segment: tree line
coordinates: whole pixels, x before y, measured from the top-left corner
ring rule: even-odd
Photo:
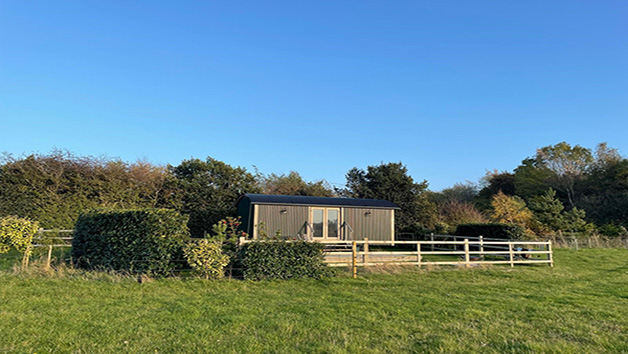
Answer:
[[[88,156],[79,156],[67,151],[55,150],[50,153],[15,157],[5,154],[0,166],[0,216],[15,215],[38,221],[43,228],[72,228],[79,215],[86,211],[96,209],[168,208],[189,215],[189,227],[193,236],[201,237],[223,218],[235,215],[234,203],[241,194],[250,193],[383,199],[390,200],[402,208],[396,215],[396,231],[427,232],[453,232],[457,225],[467,223],[497,222],[521,225],[532,238],[560,231],[599,232],[610,236],[625,235],[628,224],[628,160],[605,144],[600,144],[593,150],[563,142],[558,144],[541,148],[532,156],[526,158],[512,171],[490,172],[478,183],[460,183],[436,193],[428,189],[428,181],[415,181],[402,163],[384,163],[363,169],[355,167],[346,172],[346,186],[334,189],[324,180],[308,182],[295,171],[285,174],[261,174],[208,157],[204,159],[190,158],[175,166],[160,166],[144,161],[129,163],[116,159]]]

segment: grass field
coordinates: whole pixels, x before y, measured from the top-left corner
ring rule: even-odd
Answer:
[[[395,353],[399,352],[488,353],[628,353],[628,250],[608,249],[583,249],[578,252],[560,249],[555,252],[556,268],[544,266],[496,267],[488,269],[420,271],[413,269],[392,273],[361,273],[357,280],[345,275],[324,280],[266,281],[262,282],[162,279],[140,284],[134,279],[100,273],[75,273],[59,276],[13,274],[9,269],[0,274],[0,352],[21,353],[116,353],[121,352],[144,353],[204,352],[227,353]],[[6,269],[8,261],[0,261]]]

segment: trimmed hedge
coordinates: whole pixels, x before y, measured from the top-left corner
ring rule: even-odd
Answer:
[[[471,223],[469,224],[462,224],[458,225],[454,234],[461,236],[481,236],[489,238],[506,239],[525,239],[525,231],[523,227],[517,225],[498,223]]]
[[[109,269],[119,271],[127,271],[133,273],[145,273],[155,275],[164,275],[170,273],[177,266],[176,261],[182,260],[184,242],[189,239],[189,232],[187,226],[188,216],[183,216],[174,210],[162,209],[139,209],[139,210],[105,211],[94,211],[80,215],[76,223],[72,245],[72,255],[76,266],[84,268]]]
[[[244,268],[244,278],[253,280],[301,278],[309,277],[318,279],[329,275],[329,269],[324,262],[324,257],[323,253],[324,245],[316,242],[294,241],[290,242],[284,241],[268,241],[264,242],[254,242],[243,245],[241,250],[242,254],[242,264]]]

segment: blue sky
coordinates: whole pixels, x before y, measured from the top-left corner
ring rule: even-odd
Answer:
[[[510,170],[537,148],[563,141],[592,148],[601,141],[628,154],[628,1],[309,1],[0,1],[0,7],[0,150],[16,154],[50,151],[54,147],[68,149],[80,155],[105,155],[131,161],[141,157],[158,164],[178,164],[182,159],[207,156],[264,173],[297,171],[309,180],[326,179],[335,184],[345,183],[344,174],[352,167],[364,168],[383,162],[403,162],[416,180],[427,179],[434,191],[465,180],[476,181],[489,169]]]

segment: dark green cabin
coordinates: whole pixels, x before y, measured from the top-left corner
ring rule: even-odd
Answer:
[[[366,238],[375,241],[387,241],[394,242],[394,211],[400,208],[393,203],[385,200],[341,198],[250,194],[245,194],[238,199],[236,203],[238,214],[241,218],[242,222],[241,228],[254,239],[259,239],[261,227],[269,236],[273,236],[278,232],[285,237],[292,237],[302,240],[327,241],[338,240],[362,240]]]

